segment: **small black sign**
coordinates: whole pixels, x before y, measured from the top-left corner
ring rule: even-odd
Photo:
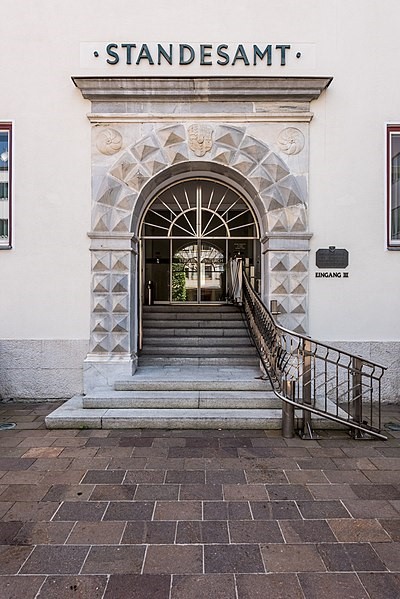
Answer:
[[[338,249],[333,246],[329,246],[331,247],[317,250],[316,255],[316,267],[323,269],[338,269],[347,268],[349,261],[349,255],[347,249]]]

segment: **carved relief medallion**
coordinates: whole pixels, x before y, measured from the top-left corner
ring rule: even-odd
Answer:
[[[299,154],[304,147],[305,143],[305,139],[303,133],[299,129],[292,127],[288,127],[280,132],[277,140],[280,150],[286,154],[290,155]]]
[[[189,148],[194,152],[196,156],[200,157],[204,156],[207,152],[211,150],[213,143],[212,137],[213,131],[211,127],[206,125],[200,124],[193,124],[188,128],[189,138]]]
[[[102,153],[106,155],[110,155],[114,154],[120,150],[122,146],[122,135],[118,131],[114,129],[109,128],[101,131],[98,135],[96,141],[96,146],[98,150]]]

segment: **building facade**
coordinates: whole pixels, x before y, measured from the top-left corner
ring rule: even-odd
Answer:
[[[136,371],[141,343],[141,313],[145,302],[206,304],[226,301],[226,262],[237,254],[247,260],[265,305],[276,307],[278,321],[285,327],[347,349],[388,366],[383,393],[385,401],[399,400],[400,356],[398,252],[400,248],[398,186],[398,151],[400,136],[400,91],[391,79],[398,47],[394,21],[387,23],[384,12],[371,3],[334,1],[328,7],[316,2],[231,3],[229,11],[206,0],[199,10],[182,8],[179,2],[157,2],[149,9],[119,0],[111,8],[103,1],[57,7],[49,0],[41,0],[27,19],[22,0],[5,4],[1,33],[3,91],[0,106],[0,228],[3,289],[1,300],[3,318],[0,345],[1,397],[63,398],[105,386]],[[390,0],[393,15],[400,9]]]

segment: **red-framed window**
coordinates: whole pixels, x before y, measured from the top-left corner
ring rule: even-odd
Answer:
[[[387,247],[391,249],[400,249],[400,125],[395,125],[389,124],[386,129],[386,174],[387,196]]]
[[[12,124],[0,122],[0,249],[10,249],[12,246]]]

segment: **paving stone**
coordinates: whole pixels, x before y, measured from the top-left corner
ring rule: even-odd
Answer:
[[[330,458],[307,458],[305,459],[300,459],[296,460],[298,465],[300,469],[305,470],[310,470],[314,469],[321,470],[326,470],[337,469],[336,463]]]
[[[121,543],[134,544],[173,544],[175,541],[177,523],[174,521],[130,521],[132,522],[127,522]],[[112,526],[116,526],[114,522]]]
[[[81,599],[102,599],[107,583],[107,576],[63,576],[50,576],[46,579],[36,599],[67,599],[71,597],[75,597]],[[30,579],[31,577],[25,577]]]
[[[400,470],[371,470],[362,473],[367,477],[369,481],[373,483],[390,484],[400,484]],[[4,477],[1,481],[2,482],[4,481]]]
[[[148,463],[148,459],[145,457],[135,457],[137,458],[129,457],[112,457],[112,453],[107,460],[108,465],[108,469],[113,470],[123,470],[128,473],[130,470],[137,471],[138,469],[145,468]]]
[[[107,506],[107,502],[88,502],[74,501],[72,502],[64,502],[60,507],[60,508],[54,516],[53,521],[100,521],[102,518]]]
[[[336,470],[331,470],[326,473],[318,470],[288,470],[284,472],[288,482],[294,484],[300,484],[305,485],[310,483],[314,483],[325,484],[328,482],[327,475],[328,472],[336,472]]]
[[[12,471],[4,473],[1,479],[1,484],[31,484],[33,485],[41,483],[45,485],[52,484],[45,480],[46,476],[43,472],[33,472],[29,470],[24,470],[22,471]]]
[[[165,599],[170,599],[171,575],[158,575],[144,574],[140,575],[130,574],[114,574],[110,576],[108,585],[105,593],[103,599]]]
[[[246,573],[265,572],[259,546],[254,544],[234,544],[230,545],[204,545],[204,569],[205,573]]]
[[[21,570],[21,574],[78,574],[80,570],[88,552],[88,547],[80,546],[39,545],[34,548]]]
[[[248,502],[232,501],[205,501],[203,504],[203,516],[204,520],[252,520],[252,516]]]
[[[268,469],[261,468],[254,470],[245,469],[245,475],[248,483],[257,484],[257,483],[264,484],[287,484],[288,480],[283,470],[277,469],[268,470]]]
[[[57,484],[59,485],[54,485],[48,490],[47,494],[43,497],[43,501],[66,501],[64,500],[72,501],[76,500],[77,501],[87,500],[91,495],[95,487],[94,485],[77,485]]]
[[[339,519],[335,520],[329,520],[329,525],[338,541],[343,542],[386,542],[390,541],[390,537],[378,521],[374,519]],[[325,540],[327,539],[320,539],[320,542]]]
[[[244,471],[238,470],[216,470],[212,471],[206,471],[206,484],[237,484],[246,483]]]
[[[233,574],[210,574],[206,575],[174,575],[171,590],[171,599],[205,599],[209,597],[213,597],[213,599],[236,599],[235,580]]]
[[[299,573],[298,578],[305,596],[308,599],[321,599],[322,596],[325,599],[335,599],[349,597],[356,599],[370,599],[357,577],[355,573]]]
[[[51,458],[39,458],[35,459],[33,463],[30,467],[30,470],[35,471],[40,471],[44,472],[51,471],[64,471],[73,465],[73,460],[69,458],[62,458],[58,457],[53,459]]]
[[[222,489],[222,484],[206,484],[202,485],[198,484],[181,484],[179,498],[183,500],[223,500]]]
[[[279,598],[317,599],[398,597],[397,578],[400,567],[400,481],[399,456],[400,438],[391,437],[387,443],[376,441],[361,444],[345,436],[327,431],[320,441],[283,440],[279,431],[185,431],[138,430],[54,431],[21,429],[12,436],[0,435],[0,542],[7,546],[0,568],[22,567],[24,574],[0,574],[0,599],[34,599],[44,581],[39,598],[86,597],[153,599],[203,599],[214,594],[216,599]],[[31,552],[23,563],[7,560],[14,550]],[[28,411],[17,408],[24,423],[34,416],[31,404]],[[39,427],[50,407],[42,406]],[[144,545],[150,558],[144,568]],[[167,457],[178,453],[192,457]],[[142,457],[130,457],[138,451]]]
[[[334,499],[338,500],[357,499],[357,495],[355,493],[352,489],[350,485],[346,484],[332,484],[328,485],[322,484],[309,484],[308,487],[309,490],[314,499],[319,500],[327,500]]]
[[[359,499],[366,499],[370,500],[375,499],[379,500],[380,499],[386,500],[393,499],[400,499],[400,493],[398,489],[392,485],[381,485],[377,484],[373,485],[354,485],[354,484],[350,486],[354,492]]]
[[[70,470],[62,472],[36,473],[31,473],[29,474],[41,476],[41,484],[56,485],[60,484],[65,485],[73,484],[72,485],[80,483],[86,471],[84,470]]]
[[[104,501],[127,500],[132,500],[136,494],[137,485],[111,485],[107,484],[105,485],[96,485],[93,491],[90,496],[90,501]]]
[[[391,571],[400,572],[400,542],[395,542],[393,543],[374,543],[373,546],[374,550],[385,565],[387,569]]]
[[[214,543],[229,543],[228,527],[227,522],[209,521],[181,521],[177,523],[176,543],[180,544],[207,543],[209,544]]]
[[[133,520],[150,520],[152,516],[154,508],[154,502],[134,502],[124,501],[116,502],[112,501],[109,505],[104,515],[104,520],[126,521]]]
[[[344,500],[343,503],[354,519],[355,518],[383,518],[398,517],[399,515],[396,509],[388,501],[382,500]]]
[[[143,571],[145,573],[164,574],[162,573],[179,574],[203,573],[203,560],[202,547],[198,545],[149,545],[147,551]]]
[[[267,485],[266,488],[270,500],[312,500],[313,498],[311,494],[307,488],[302,485],[298,485],[293,484],[289,485]]]
[[[350,515],[341,502],[333,500],[334,501],[298,501],[296,502],[303,518],[308,519],[340,518],[349,518]],[[347,505],[346,501],[345,505]]]
[[[68,538],[67,544],[80,545],[102,545],[119,544],[121,538],[125,527],[125,522],[103,522],[76,522],[71,533]]]
[[[45,576],[16,576],[0,576],[0,597],[3,599],[35,599],[40,588],[45,580]]]
[[[234,522],[229,522],[229,528],[231,540],[232,543],[283,543],[284,541],[278,525],[275,521],[252,521]]]
[[[4,521],[49,521],[58,508],[60,503],[52,502],[24,501],[20,501],[13,504],[2,517]]]
[[[82,569],[82,574],[131,574],[140,573],[142,569],[143,560],[145,553],[145,546],[141,545],[126,545],[114,546],[107,545],[103,546],[92,546]]]
[[[26,470],[31,467],[34,463],[36,459],[22,458],[0,458],[0,471],[15,471]]]
[[[122,483],[126,472],[119,470],[104,470],[106,471],[98,470],[89,470],[86,474],[82,480],[82,484],[117,484]]]
[[[143,484],[138,484],[137,489],[135,495],[135,500],[177,500],[179,493],[179,485],[167,484],[162,485],[150,484],[149,485]]]
[[[374,466],[380,470],[392,470],[396,471],[400,470],[400,457],[395,458],[371,458],[371,462]],[[0,469],[3,469],[2,465],[0,459]]]
[[[343,571],[385,571],[386,569],[384,564],[369,543],[326,543],[317,545],[317,549],[326,566],[327,570],[336,572]]]
[[[305,599],[297,578],[294,574],[269,574],[240,574],[236,575],[236,580],[239,599],[289,599]]]
[[[178,470],[168,470],[166,474],[165,483],[198,484],[205,485],[205,470],[184,470],[182,471]]]
[[[370,599],[393,599],[396,597],[400,597],[400,575],[397,573],[361,573],[359,576],[369,595]]]
[[[335,536],[325,520],[309,520],[305,521],[301,520],[293,520],[289,521],[281,521],[280,526],[286,543],[296,544],[300,543],[335,542]],[[347,522],[347,520],[343,520],[339,522]],[[338,521],[332,520],[333,524]]]
[[[120,438],[118,443],[119,447],[151,447],[153,443],[154,439],[153,437],[145,437],[129,436],[125,436]]]
[[[166,474],[165,470],[132,470],[127,471],[124,479],[123,480],[123,484],[136,484],[140,483],[145,484],[163,484]],[[169,480],[164,481],[173,483],[181,481]]]
[[[326,571],[325,565],[318,552],[315,545],[291,544],[282,544],[274,544],[261,545],[261,550],[266,570],[272,572],[313,572]]]
[[[0,522],[0,545],[9,545],[12,541],[23,525],[23,522],[17,521],[12,521],[8,522]]]
[[[385,530],[390,536],[393,541],[400,541],[400,518],[395,518],[397,519],[380,519],[379,521],[382,526]]]
[[[165,520],[169,521],[176,520],[202,520],[202,503],[199,501],[157,501],[154,514],[154,520]],[[222,520],[227,518],[216,518]]]
[[[23,564],[28,557],[32,550],[32,547],[24,547],[9,545],[0,545],[0,575],[7,574],[16,574],[20,569]]]
[[[341,484],[339,483],[353,484],[357,485],[360,484],[369,484],[368,473],[367,475],[360,471],[348,470],[350,471],[336,470],[328,470],[324,472],[324,476],[327,478],[330,483]],[[377,471],[370,471],[371,473],[375,473]]]
[[[275,519],[280,520],[286,520],[301,519],[302,517],[295,502],[293,501],[274,501],[254,502],[250,502],[252,515],[255,520],[271,520]]]
[[[28,458],[55,458],[59,456],[63,448],[59,447],[36,447],[30,449],[24,453],[23,457]]]
[[[238,484],[223,484],[223,495],[225,500],[233,500],[237,501],[250,500],[268,500],[266,489],[264,485],[260,485]]]
[[[59,545],[65,542],[73,526],[73,522],[26,522],[19,530],[12,540],[12,544],[19,545],[39,545],[37,544],[50,545],[55,544]]]

